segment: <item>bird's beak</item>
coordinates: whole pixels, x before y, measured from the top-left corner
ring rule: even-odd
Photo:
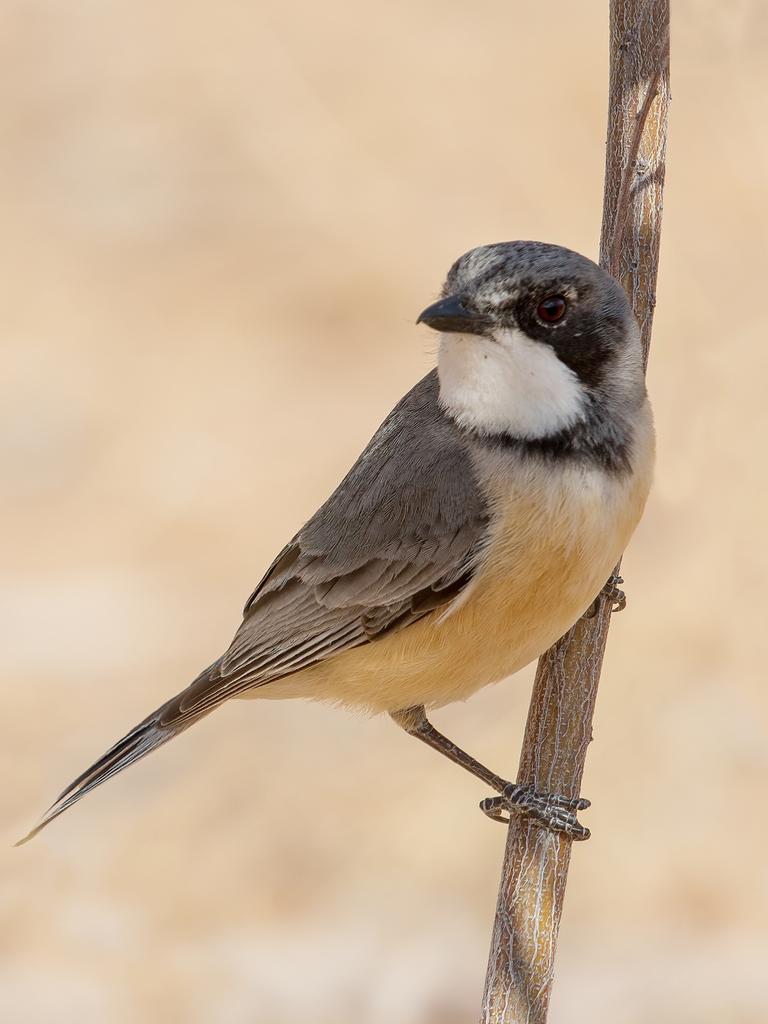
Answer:
[[[441,332],[454,333],[483,334],[490,325],[490,321],[478,313],[469,310],[463,305],[459,296],[453,295],[439,300],[428,307],[420,314],[417,320],[417,324],[424,323],[433,329]]]

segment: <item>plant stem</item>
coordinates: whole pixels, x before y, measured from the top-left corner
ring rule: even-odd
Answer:
[[[669,93],[669,0],[610,0],[610,67],[607,144],[600,263],[624,284],[639,324],[646,363],[653,319],[660,239]],[[481,1015],[481,1024],[545,1024],[553,979],[556,944],[571,852],[571,840],[513,815],[508,832]],[[536,789],[571,796],[579,795],[613,602],[601,598],[595,615],[583,618],[539,660],[521,754],[518,781],[535,784]]]

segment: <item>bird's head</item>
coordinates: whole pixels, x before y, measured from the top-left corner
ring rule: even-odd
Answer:
[[[443,407],[462,425],[486,434],[504,433],[523,438],[541,438],[567,430],[586,414],[589,406],[603,399],[630,403],[644,396],[641,348],[637,328],[627,297],[618,282],[588,259],[566,248],[528,240],[481,246],[461,256],[450,269],[439,300],[423,311],[418,320],[441,333],[438,367]]]

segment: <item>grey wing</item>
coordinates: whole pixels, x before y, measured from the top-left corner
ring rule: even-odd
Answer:
[[[247,603],[243,621],[228,651],[184,690],[167,701],[121,739],[65,789],[27,839],[93,789],[177,735],[230,697],[294,672],[411,623],[456,596],[471,578],[487,535],[489,511],[473,475],[471,459],[457,427],[442,412],[438,403],[438,385],[435,371],[423,379],[395,408],[336,491],[280,554]]]
[[[395,408],[335,492],[277,558],[246,604],[243,621],[227,653],[185,692],[184,713],[195,715],[249,688],[262,685],[407,625],[455,597],[471,578],[487,533],[489,512],[474,477],[469,453],[455,424],[439,409],[437,376],[433,370]]]

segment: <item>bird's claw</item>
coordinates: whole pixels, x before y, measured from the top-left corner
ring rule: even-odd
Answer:
[[[493,820],[508,824],[513,813],[530,818],[543,827],[568,836],[576,841],[589,839],[590,830],[582,826],[576,817],[576,813],[589,807],[591,802],[584,798],[571,798],[556,794],[537,792],[531,785],[509,783],[499,795],[484,799],[480,804],[480,809]],[[502,811],[508,811],[509,817],[504,815]]]
[[[611,612],[617,612],[621,611],[626,608],[627,600],[624,591],[620,589],[624,582],[623,578],[617,574],[613,574],[606,583],[601,592],[602,596],[606,597],[611,603]]]
[[[611,606],[611,612],[618,612],[626,609],[627,601],[625,593],[620,588],[624,581],[620,575],[613,574],[605,584],[585,615],[586,618],[594,618],[599,611],[602,599],[607,599]]]

